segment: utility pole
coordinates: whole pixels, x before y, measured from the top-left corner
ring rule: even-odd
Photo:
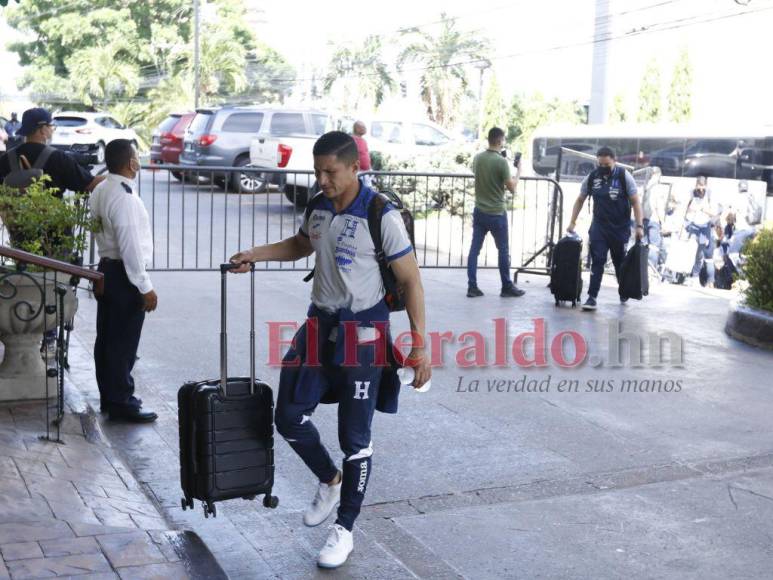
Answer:
[[[473,66],[479,70],[478,104],[478,115],[477,138],[482,140],[483,136],[483,111],[484,107],[483,100],[483,82],[485,70],[491,67],[491,62],[487,59],[482,59],[472,64]]]
[[[608,116],[609,103],[608,92],[608,69],[608,52],[611,42],[612,20],[611,5],[614,0],[596,0],[595,7],[594,36],[590,105],[588,119],[589,123],[594,124],[606,123]]]
[[[193,0],[194,16],[194,86],[194,108],[199,109],[200,92],[200,19],[199,0]]]

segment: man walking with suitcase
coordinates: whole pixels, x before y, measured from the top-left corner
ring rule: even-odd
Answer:
[[[597,152],[598,166],[582,182],[579,195],[575,202],[567,231],[573,235],[576,225],[576,221],[587,197],[591,195],[593,204],[593,215],[589,233],[591,261],[591,275],[587,299],[583,306],[583,310],[597,310],[597,299],[608,254],[611,255],[617,278],[625,255],[625,247],[630,237],[631,221],[631,207],[634,213],[637,241],[643,237],[643,214],[635,180],[624,168],[616,166],[614,150],[603,145]],[[622,303],[628,299],[621,298]]]
[[[308,527],[322,524],[338,505],[337,518],[318,557],[319,567],[336,568],[344,563],[353,549],[352,529],[361,507],[370,474],[373,449],[370,428],[375,410],[396,413],[399,382],[388,360],[380,360],[378,353],[383,345],[388,359],[392,349],[387,336],[383,336],[389,317],[384,286],[369,225],[368,208],[377,194],[358,179],[359,163],[356,142],[346,133],[335,131],[321,136],[313,148],[315,173],[324,197],[310,204],[298,233],[282,242],[256,247],[236,254],[230,261],[241,265],[236,272],[247,272],[251,261],[294,261],[317,252],[308,321],[301,327],[283,361],[275,417],[276,428],[319,480],[317,492],[303,519]],[[419,271],[407,231],[398,212],[388,203],[381,214],[381,247],[391,270],[403,288],[414,343],[406,364],[415,367],[414,388],[419,388],[430,379],[431,371],[422,343],[425,330],[424,299]],[[338,402],[338,440],[345,457],[340,471],[328,453],[310,417],[319,403]]]
[[[152,259],[153,245],[148,213],[142,201],[134,191],[134,180],[140,168],[136,150],[129,140],[117,139],[108,144],[105,151],[105,162],[109,172],[106,180],[95,188],[90,200],[92,216],[99,221],[101,228],[95,236],[100,256],[99,271],[104,273],[104,294],[98,297],[97,334],[94,350],[96,375],[100,396],[101,410],[109,413],[110,419],[139,423],[154,422],[157,418],[156,413],[142,409],[140,400],[134,396],[134,382],[132,372],[146,312],[153,312],[157,306],[157,297],[145,267]]]
[[[488,148],[476,155],[473,161],[473,167],[475,191],[475,206],[473,216],[473,234],[467,263],[468,285],[467,298],[484,296],[477,284],[477,260],[487,234],[491,232],[498,252],[498,264],[501,281],[501,297],[521,297],[525,292],[514,285],[510,278],[509,233],[508,222],[505,200],[505,189],[515,194],[521,166],[518,166],[515,178],[511,176],[509,164],[502,154],[504,146],[505,134],[502,129],[495,127],[488,132]]]

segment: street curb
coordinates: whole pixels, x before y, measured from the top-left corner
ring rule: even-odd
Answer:
[[[738,300],[731,303],[724,331],[732,338],[762,349],[773,350],[773,315],[763,311],[746,306]]]

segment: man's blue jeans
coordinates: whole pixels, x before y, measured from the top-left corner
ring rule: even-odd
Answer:
[[[477,261],[487,233],[491,233],[498,251],[498,265],[503,289],[511,284],[510,275],[509,237],[507,213],[497,215],[485,213],[476,208],[473,214],[473,232],[471,245],[467,263],[468,283],[469,287],[477,287]]]

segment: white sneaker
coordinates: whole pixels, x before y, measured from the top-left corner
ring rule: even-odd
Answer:
[[[338,524],[331,525],[331,530],[326,542],[319,555],[318,560],[318,566],[324,568],[336,568],[345,563],[349,555],[353,550],[353,534],[342,526]]]
[[[340,497],[342,484],[342,480],[337,484],[333,485],[329,485],[325,483],[320,483],[315,496],[311,504],[304,514],[303,520],[305,525],[312,527],[316,526],[324,522],[336,508],[340,501]]]

